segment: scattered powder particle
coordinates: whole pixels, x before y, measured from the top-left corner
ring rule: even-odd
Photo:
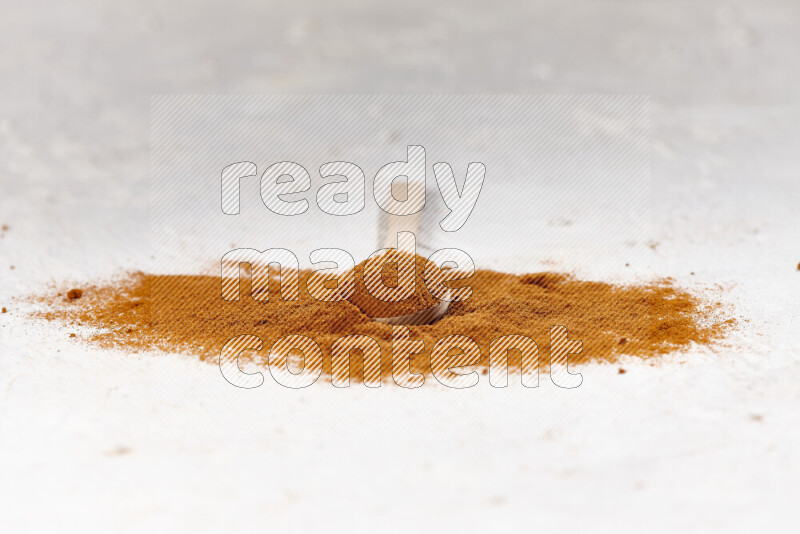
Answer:
[[[8,225],[4,223],[0,229],[4,232],[8,231],[10,229]]]
[[[71,338],[75,338],[76,336],[76,334],[74,333],[70,333],[69,336]]]
[[[6,307],[2,307],[2,313],[7,313],[7,311]]]
[[[14,265],[10,265],[10,269],[13,270],[15,269],[15,266]]]
[[[489,344],[500,335],[523,334],[537,342],[543,370],[549,356],[549,334],[551,326],[566,325],[570,339],[582,341],[583,351],[569,357],[573,364],[591,361],[612,362],[624,355],[648,358],[699,344],[710,344],[720,339],[729,328],[731,320],[719,319],[719,309],[665,280],[632,286],[580,280],[558,273],[535,273],[522,276],[480,269],[471,278],[452,285],[471,285],[473,292],[469,299],[451,304],[446,314],[434,324],[408,327],[411,339],[424,340],[425,351],[410,358],[412,371],[430,373],[430,350],[439,339],[451,335],[469,336],[482,349],[479,367],[483,372],[489,365]],[[330,347],[337,338],[353,334],[363,334],[377,340],[382,350],[382,372],[385,379],[391,376],[392,326],[373,321],[351,302],[322,302],[311,298],[306,289],[307,270],[300,274],[300,300],[282,301],[278,279],[270,279],[269,300],[256,301],[250,297],[247,280],[243,279],[241,299],[234,301],[222,300],[220,276],[133,274],[121,282],[94,285],[84,298],[68,306],[48,296],[35,298],[47,308],[36,315],[68,325],[81,324],[96,328],[89,343],[132,351],[158,349],[174,353],[188,353],[216,363],[221,349],[230,338],[245,334],[258,336],[263,342],[263,351],[242,353],[241,358],[263,364],[274,341],[291,333],[311,337],[324,352],[323,372],[331,375]],[[363,358],[351,357],[351,379],[362,378]],[[520,351],[509,351],[509,371],[519,370]]]
[[[133,449],[123,446],[119,446],[105,453],[106,455],[111,457],[120,456],[126,455],[131,453]]]
[[[68,299],[71,300],[79,299],[83,295],[83,291],[80,289],[72,289],[68,291],[67,296]]]
[[[619,340],[619,345],[623,345],[623,344],[627,343],[627,338],[624,338],[624,337]]]
[[[619,368],[618,370],[618,374],[626,374],[627,370],[623,368]]]
[[[800,263],[798,263],[797,268],[798,271],[800,271]]]

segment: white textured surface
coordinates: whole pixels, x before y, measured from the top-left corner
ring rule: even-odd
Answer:
[[[138,2],[127,7],[112,2],[3,2],[0,6],[0,222],[12,227],[0,240],[0,303],[11,310],[0,318],[0,522],[4,531],[302,530],[461,530],[540,527],[548,531],[647,532],[791,530],[800,484],[798,321],[800,281],[798,78],[800,4],[786,0],[755,2],[539,2],[379,5],[372,3],[293,2],[287,5]],[[581,275],[631,279],[667,276],[730,304],[743,324],[721,350],[695,349],[657,363],[627,362],[624,376],[613,366],[584,366],[584,384],[575,391],[558,390],[545,380],[538,391],[496,390],[483,383],[474,391],[333,388],[321,385],[298,392],[266,387],[247,393],[231,388],[213,366],[162,354],[127,355],[94,350],[68,340],[68,330],[33,324],[18,314],[12,297],[40,290],[50,281],[83,280],[142,266],[148,256],[149,100],[154,93],[257,93],[272,92],[405,92],[640,93],[653,95],[653,202],[650,241],[597,265],[554,258]],[[633,257],[629,272],[618,269]]]

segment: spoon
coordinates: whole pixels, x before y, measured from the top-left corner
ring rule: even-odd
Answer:
[[[415,313],[400,316],[384,318],[372,318],[373,321],[394,325],[419,325],[430,324],[436,321],[443,316],[449,307],[450,301],[441,301],[433,306]]]
[[[411,232],[417,235],[420,230],[420,212],[403,216],[393,215],[383,211],[379,220],[378,245],[383,248],[391,247],[397,243],[397,233],[404,231]],[[373,321],[394,325],[419,325],[430,324],[441,318],[448,311],[450,300],[444,300],[428,308],[410,314],[399,316],[370,318]],[[409,182],[405,185],[408,189],[406,193],[407,198],[411,196],[411,191],[425,188],[424,183]],[[403,196],[402,183],[392,183],[392,195],[396,198]]]

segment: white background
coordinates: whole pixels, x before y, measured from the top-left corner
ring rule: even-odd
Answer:
[[[800,291],[798,69],[800,5],[793,1],[631,1],[400,3],[298,1],[290,3],[170,2],[3,2],[0,6],[0,222],[11,226],[0,241],[0,303],[11,311],[0,317],[0,525],[9,531],[307,531],[541,529],[568,532],[791,530],[800,481],[798,295]],[[621,282],[674,276],[679,284],[724,303],[740,321],[737,330],[718,348],[697,347],[657,362],[625,361],[626,375],[617,375],[617,366],[583,365],[584,384],[575,391],[559,390],[545,380],[538,390],[478,388],[461,392],[426,386],[418,390],[315,387],[297,392],[270,385],[245,393],[226,384],[216,368],[187,356],[150,353],[127,354],[91,349],[67,337],[72,330],[30,321],[16,297],[146,266],[149,255],[149,116],[151,95],[171,93],[614,93],[651,95],[653,135],[649,237],[596,263],[584,255],[541,258],[536,252],[498,259],[497,269],[532,265]]]

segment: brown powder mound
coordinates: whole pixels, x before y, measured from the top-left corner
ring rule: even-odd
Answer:
[[[418,255],[413,258],[406,254],[395,250],[377,258],[359,263],[355,268],[355,292],[348,300],[370,318],[385,318],[402,316],[421,311],[436,305],[440,301],[428,292],[423,278],[426,267],[430,264],[430,269],[439,270],[436,266],[423,257]],[[381,282],[388,288],[394,288],[398,286],[398,262],[413,261],[415,270],[415,292],[411,297],[398,301],[388,301],[375,298],[367,289],[364,279],[365,268],[380,269]]]
[[[544,273],[520,276],[484,270],[476,272],[469,282],[473,288],[472,298],[452,304],[444,318],[431,325],[409,327],[411,338],[425,340],[425,353],[411,357],[412,371],[430,373],[430,350],[439,339],[454,334],[471,337],[481,348],[480,368],[488,368],[488,350],[491,340],[507,334],[526,334],[539,345],[542,371],[547,369],[550,326],[566,325],[570,339],[583,341],[583,351],[570,357],[570,362],[613,361],[623,354],[645,358],[687,347],[694,343],[708,344],[720,338],[732,321],[718,321],[715,307],[704,307],[697,298],[666,281],[637,286],[618,286],[600,282],[582,281],[560,274]],[[333,341],[348,334],[365,334],[378,341],[382,349],[382,377],[391,377],[391,326],[371,321],[356,306],[346,301],[331,303],[315,301],[304,288],[308,272],[301,273],[300,301],[281,301],[277,280],[271,280],[269,301],[256,301],[248,296],[236,301],[222,300],[219,277],[135,274],[121,283],[89,287],[81,299],[70,301],[47,297],[40,300],[50,308],[39,313],[49,320],[97,328],[88,341],[103,346],[129,350],[160,349],[170,352],[186,352],[216,362],[222,347],[229,339],[246,333],[261,338],[264,350],[241,354],[263,364],[272,344],[283,335],[298,334],[313,338],[324,352],[324,373],[330,374],[330,348]],[[362,357],[351,357],[351,375],[355,384],[362,376]],[[519,351],[509,352],[509,372],[519,369]],[[242,295],[249,295],[248,281],[243,280]]]

